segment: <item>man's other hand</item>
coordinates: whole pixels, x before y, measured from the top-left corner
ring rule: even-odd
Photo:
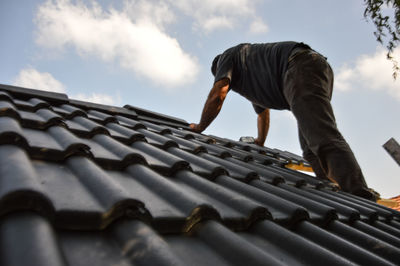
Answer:
[[[200,126],[198,124],[192,123],[188,126],[192,129],[191,130],[197,133],[201,133],[204,129],[200,128]]]

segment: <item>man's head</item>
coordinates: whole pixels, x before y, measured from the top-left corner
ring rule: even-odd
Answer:
[[[212,63],[211,70],[212,73],[215,77],[216,73],[217,67],[219,59],[221,55],[220,53],[219,55],[217,55],[214,59]]]

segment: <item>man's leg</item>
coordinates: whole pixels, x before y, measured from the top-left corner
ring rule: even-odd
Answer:
[[[318,157],[321,166],[328,178],[336,180],[342,190],[365,197],[374,200],[374,196],[369,192],[362,173],[353,153],[337,128],[333,111],[330,102],[333,84],[333,74],[329,65],[323,57],[318,54],[310,52],[306,52],[299,55],[292,61],[289,64],[284,83],[284,94],[298,123],[299,130],[311,152]],[[303,152],[308,153],[307,149]]]
[[[307,143],[299,129],[298,133],[300,145],[302,149],[303,153],[303,158],[308,161],[311,165],[316,176],[321,179],[326,180],[332,181],[336,183],[336,181],[330,180],[327,176],[324,169],[322,167],[318,157],[310,150]]]

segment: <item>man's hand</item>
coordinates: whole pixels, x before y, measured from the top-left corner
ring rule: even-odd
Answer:
[[[194,123],[191,123],[189,126],[192,130],[193,131],[197,133],[201,133],[204,129],[201,129],[199,125]]]

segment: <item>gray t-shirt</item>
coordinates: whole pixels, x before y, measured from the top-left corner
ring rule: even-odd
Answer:
[[[240,94],[252,102],[256,113],[261,113],[265,108],[278,109],[290,109],[290,108],[282,92],[283,81],[291,51],[298,45],[305,45],[295,42],[282,42],[258,44],[240,44],[225,51],[220,57],[218,61],[215,76],[215,82],[225,78],[230,80],[230,89]]]

